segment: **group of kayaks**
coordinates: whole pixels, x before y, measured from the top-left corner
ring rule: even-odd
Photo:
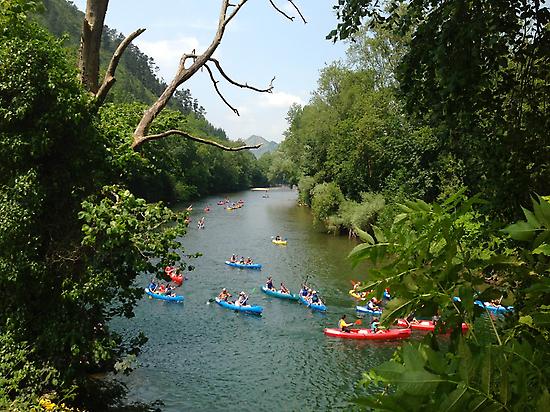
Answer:
[[[285,293],[277,290],[268,289],[265,285],[260,288],[266,295],[282,299],[294,301],[298,301],[313,310],[324,312],[327,310],[326,306],[322,304],[310,303],[300,294]],[[264,307],[256,305],[240,305],[220,299],[216,297],[215,301],[221,306],[228,309],[243,312],[261,315]]]
[[[452,331],[443,324],[442,325],[431,320],[419,320],[413,319],[409,321],[405,319],[398,319],[396,323],[397,328],[385,329],[380,330],[372,329],[352,329],[342,330],[338,328],[328,328],[324,329],[324,333],[329,336],[347,339],[391,340],[398,339],[403,339],[409,337],[412,331],[447,333]],[[485,309],[494,314],[503,314],[512,312],[514,310],[513,306],[504,306],[497,302],[484,302],[477,299],[474,304]],[[374,316],[378,316],[382,315],[383,307],[374,305],[370,304],[364,306],[356,305],[356,311]],[[368,299],[369,292],[357,290],[356,282],[352,281],[354,288],[349,291],[350,295],[359,301],[364,301]],[[390,292],[386,290],[383,295],[384,300],[391,300]],[[469,328],[466,323],[462,323],[461,328],[462,333],[465,333]],[[457,296],[452,300],[461,301]]]

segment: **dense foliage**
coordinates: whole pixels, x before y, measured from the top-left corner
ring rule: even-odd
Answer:
[[[338,232],[343,229],[355,234],[360,230],[368,230],[370,226],[383,211],[386,201],[391,203],[409,196],[433,200],[441,193],[451,192],[459,187],[459,183],[446,173],[453,168],[446,153],[441,150],[441,145],[432,129],[410,121],[398,96],[394,77],[395,55],[403,54],[404,40],[380,30],[374,39],[370,33],[362,33],[349,50],[347,64],[335,63],[322,70],[317,89],[309,103],[305,107],[293,106],[288,113],[289,126],[286,137],[279,150],[284,159],[290,160],[300,178],[299,189],[302,203],[312,207],[314,217],[319,218],[330,231]],[[344,196],[336,207],[324,208],[325,203],[315,200],[318,186],[328,182],[335,183]],[[384,213],[391,213],[391,206]],[[344,197],[350,200],[344,204]]]
[[[430,335],[423,342],[403,346],[389,362],[365,374],[364,385],[380,385],[381,393],[360,402],[377,410],[546,410],[549,401],[548,336],[550,297],[548,288],[550,199],[536,197],[532,202],[532,211],[523,209],[526,218],[498,232],[498,221],[516,219],[534,193],[547,194],[550,188],[549,82],[550,62],[550,11],[547,3],[535,1],[401,1],[341,0],[334,7],[340,22],[328,38],[359,40],[351,46],[348,66],[340,67],[340,77],[323,72],[318,91],[326,92],[326,78],[331,78],[329,92],[341,99],[363,86],[372,95],[384,92],[389,96],[384,110],[362,103],[363,112],[350,110],[344,99],[332,108],[313,99],[306,107],[293,110],[286,153],[298,161],[314,140],[323,147],[310,160],[315,168],[301,167],[301,200],[314,206],[316,185],[329,181],[337,183],[347,197],[359,202],[357,192],[376,192],[383,195],[386,203],[378,217],[362,227],[348,224],[366,243],[356,247],[351,256],[356,262],[367,259],[376,265],[368,274],[365,289],[375,289],[378,296],[388,286],[395,297],[382,317],[386,325],[414,311],[418,317],[440,314],[444,322],[458,332],[461,321],[470,323],[470,331],[465,337],[454,331],[448,344],[442,345]],[[515,305],[515,313],[504,321],[496,320],[474,305],[474,299],[486,300],[499,297]],[[345,200],[338,211],[324,221],[332,231],[347,211]],[[369,72],[360,85],[343,81],[345,71],[354,76]],[[352,177],[339,178],[356,155]],[[329,125],[319,130],[319,119],[329,119]],[[485,201],[465,198],[479,192]],[[340,136],[340,128],[345,128],[347,141]],[[375,104],[385,103],[381,93]],[[339,151],[345,153],[330,163]]]
[[[341,1],[336,7],[340,20],[337,30],[330,33],[333,37],[347,38],[360,27],[361,17],[370,16],[369,27],[381,27],[397,36],[411,36],[396,72],[401,94],[408,113],[423,124],[431,126],[438,140],[457,170],[452,171],[455,178],[470,189],[472,193],[482,192],[496,211],[511,216],[517,216],[519,205],[527,202],[531,192],[543,193],[548,190],[550,148],[549,121],[549,106],[550,86],[548,80],[550,69],[550,9],[547,3],[536,1],[489,0],[472,2],[456,1],[441,2],[423,1],[403,2],[399,1],[381,2],[365,0],[361,1]]]
[[[365,235],[366,243],[357,246],[350,256],[356,263],[367,259],[376,265],[369,273],[365,288],[380,296],[386,288],[390,288],[394,297],[382,315],[382,323],[389,326],[395,319],[406,317],[412,312],[418,317],[441,314],[440,327],[453,328],[449,344],[445,344],[429,335],[422,342],[408,344],[399,349],[392,360],[365,374],[362,384],[379,385],[385,389],[374,397],[358,401],[377,410],[409,411],[422,410],[546,410],[549,400],[550,375],[545,367],[550,360],[550,291],[548,277],[550,270],[550,199],[540,198],[532,201],[533,211],[524,209],[526,220],[511,225],[499,232],[473,206],[478,202],[475,198],[468,200],[459,192],[441,204],[430,205],[422,201],[408,201],[400,206],[401,211],[390,230],[375,229],[375,236]],[[484,301],[501,297],[514,304],[514,312],[506,320],[498,319],[473,303],[477,299]],[[459,332],[464,321],[471,326],[465,337]],[[508,241],[506,233],[517,242]],[[458,302],[451,297],[460,297]]]
[[[181,202],[209,194],[246,189],[253,186],[265,184],[265,178],[259,163],[251,153],[247,151],[233,153],[221,151],[216,148],[195,143],[177,136],[173,136],[147,144],[139,154],[128,152],[129,138],[145,107],[142,103],[132,104],[108,104],[100,109],[100,124],[109,141],[116,142],[118,148],[112,150],[123,151],[127,168],[124,173],[132,192],[149,200],[162,200],[170,202]],[[186,115],[172,110],[166,110],[153,123],[152,132],[174,129],[185,130],[194,135],[211,138],[215,135],[210,124],[203,118],[191,113]],[[227,144],[228,140],[224,135],[216,140]]]

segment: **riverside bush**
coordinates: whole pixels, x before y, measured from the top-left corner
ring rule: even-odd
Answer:
[[[339,209],[341,204],[344,200],[344,197],[339,187],[335,183],[332,182],[328,183],[323,183],[316,185],[312,191],[313,194],[311,204],[312,212],[315,220],[323,222],[327,220],[329,216],[334,215]]]
[[[302,176],[298,182],[299,202],[309,207],[311,206],[312,198],[312,191],[315,186],[315,178],[308,176]]]

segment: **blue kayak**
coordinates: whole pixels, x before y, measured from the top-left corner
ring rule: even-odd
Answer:
[[[300,302],[305,305],[309,307],[313,310],[319,311],[323,312],[327,310],[326,306],[322,304],[318,304],[312,303],[310,304],[300,293],[299,298]]]
[[[381,315],[382,313],[382,311],[378,311],[370,309],[366,306],[356,306],[356,310],[359,312],[368,313],[368,314],[377,315]]]
[[[216,303],[217,303],[221,306],[228,309],[233,310],[260,315],[262,314],[263,308],[260,306],[253,306],[249,305],[243,306],[236,305],[226,301],[220,299],[216,297],[215,299]]]
[[[276,291],[268,289],[266,286],[261,286],[261,290],[268,295],[284,299],[295,300],[299,300],[299,299],[298,295],[294,294],[290,294],[279,292],[281,291]]]
[[[255,269],[261,269],[263,265],[259,264],[242,264],[235,262],[225,261],[225,264],[231,266],[240,268]]]
[[[145,293],[151,297],[157,299],[166,301],[179,302],[183,302],[184,298],[183,296],[179,295],[172,296],[156,293],[150,291],[149,288],[145,288]]]
[[[510,306],[494,305],[489,302],[484,302],[477,300],[474,303],[474,304],[487,310],[493,313],[500,314],[508,313],[513,311],[514,310],[513,306]]]

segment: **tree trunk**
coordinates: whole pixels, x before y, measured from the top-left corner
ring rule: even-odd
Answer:
[[[86,11],[82,29],[79,60],[79,69],[81,82],[88,91],[96,94],[99,88],[99,59],[102,33],[109,0],[87,0]]]

